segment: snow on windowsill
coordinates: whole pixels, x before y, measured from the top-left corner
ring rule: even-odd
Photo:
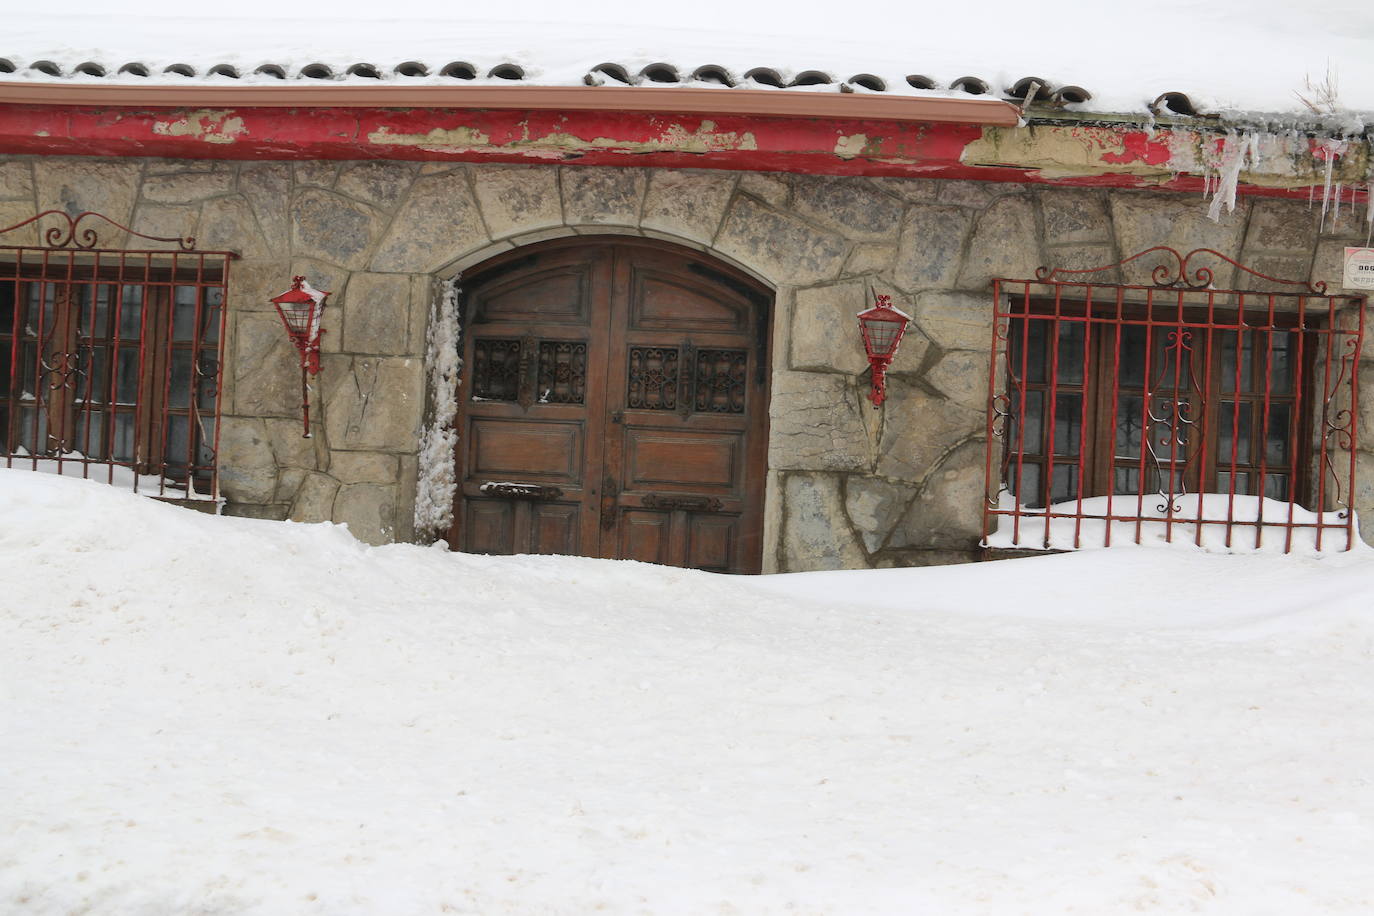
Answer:
[[[1050,505],[1049,511],[1018,506],[1012,496],[1004,492],[998,497],[998,526],[982,544],[992,549],[1067,550],[1130,546],[1196,549],[1214,553],[1240,554],[1289,552],[1303,556],[1347,551],[1347,522],[1354,524],[1354,551],[1374,551],[1360,539],[1358,517],[1349,520],[1344,510],[1316,512],[1279,500],[1243,495],[1201,494],[1201,535],[1199,539],[1199,494],[1182,494],[1170,500],[1158,494],[1124,495],[1068,500]],[[1317,545],[1317,528],[1321,525],[1321,545]],[[1290,512],[1293,526],[1288,544]]]
[[[220,502],[218,498],[209,494],[196,491],[193,486],[188,493],[185,482],[153,474],[138,474],[129,468],[97,460],[87,460],[81,452],[65,452],[61,458],[35,458],[21,448],[10,456],[0,456],[0,468],[86,479],[136,493],[140,495],[205,502]]]

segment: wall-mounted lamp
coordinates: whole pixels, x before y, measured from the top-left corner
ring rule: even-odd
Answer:
[[[910,316],[891,306],[891,297],[887,295],[877,295],[877,305],[857,314],[864,345],[871,369],[871,389],[869,397],[876,409],[885,401],[885,372],[895,356],[901,339],[910,320]]]
[[[324,333],[320,325],[322,314],[326,300],[330,293],[314,289],[303,276],[295,276],[290,290],[270,300],[276,307],[291,341],[300,354],[302,405],[304,424],[304,438],[310,438],[308,387],[307,375],[314,376],[320,371],[319,356],[320,335]]]

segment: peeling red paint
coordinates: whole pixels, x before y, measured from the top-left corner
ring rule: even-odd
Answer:
[[[1167,135],[1159,134],[1152,136],[1142,131],[1113,132],[1114,137],[1121,147],[1121,152],[1104,152],[1101,156],[1102,161],[1113,164],[1142,163],[1150,165],[1165,165],[1172,158]]]
[[[1203,180],[1183,174],[1166,181],[1127,172],[1051,178],[1030,167],[971,165],[963,161],[966,149],[984,136],[979,126],[909,122],[729,116],[712,117],[613,112],[401,109],[305,109],[249,108],[208,111],[87,109],[58,106],[0,105],[0,153],[47,155],[136,156],[172,158],[310,160],[378,159],[508,163],[553,162],[602,166],[626,165],[851,175],[942,178],[1087,187],[1148,188],[1201,192]],[[1074,135],[1101,148],[1103,163],[1165,165],[1169,159],[1167,135],[1151,136],[1142,131],[1084,127]],[[1306,198],[1309,189],[1241,186],[1247,195]],[[1368,194],[1346,187],[1343,199],[1363,202]]]

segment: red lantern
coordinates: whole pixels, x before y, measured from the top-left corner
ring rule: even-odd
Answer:
[[[876,306],[859,313],[858,317],[862,338],[871,369],[871,389],[869,398],[877,409],[885,399],[885,372],[895,356],[901,339],[910,320],[910,316],[891,306],[891,296],[878,294]]]
[[[300,357],[304,426],[304,437],[310,438],[309,419],[308,386],[307,373],[312,376],[320,372],[319,355],[320,337],[324,332],[320,326],[323,308],[330,293],[314,289],[302,276],[295,276],[290,290],[270,300],[276,307],[291,341],[298,351]]]

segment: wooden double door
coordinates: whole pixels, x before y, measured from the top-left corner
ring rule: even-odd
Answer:
[[[690,250],[648,240],[580,237],[521,248],[486,262],[463,277],[464,362],[457,457],[459,483],[450,545],[466,552],[563,554],[624,559],[735,573],[759,572],[766,454],[771,293],[748,276]]]

